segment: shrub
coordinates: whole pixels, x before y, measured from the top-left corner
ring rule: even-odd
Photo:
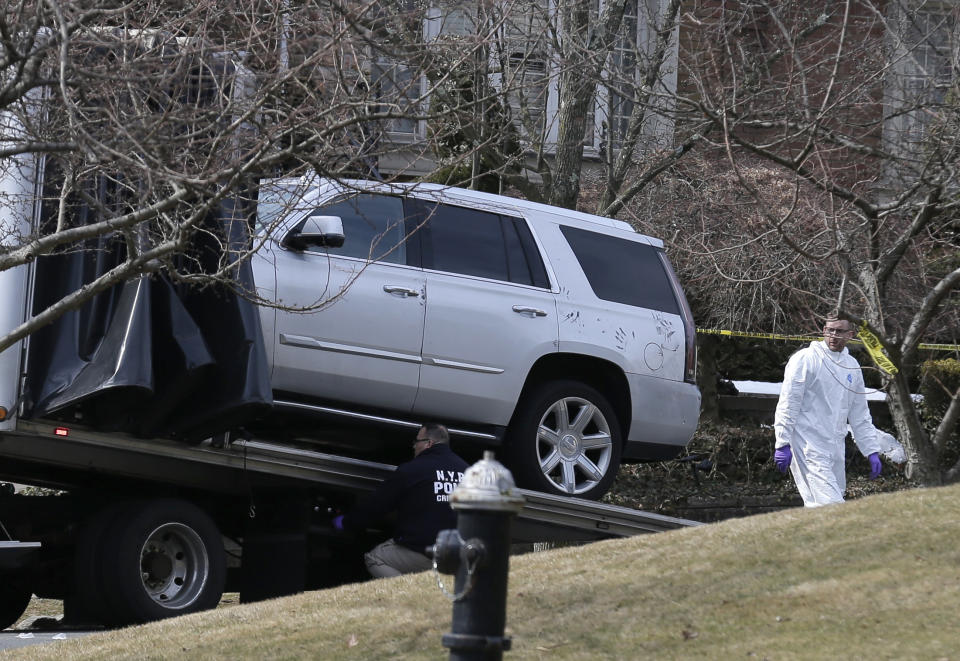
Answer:
[[[960,361],[952,358],[935,360],[926,360],[921,367],[921,377],[919,391],[923,398],[923,402],[920,408],[921,417],[926,427],[932,430],[938,425],[948,407],[953,394],[960,388]],[[947,440],[941,459],[945,465],[952,465],[960,456],[960,427],[957,427]]]
[[[945,413],[952,396],[960,386],[960,361],[952,358],[937,360],[927,360],[922,364],[921,373],[920,393],[924,399],[923,407],[925,415],[940,417]]]

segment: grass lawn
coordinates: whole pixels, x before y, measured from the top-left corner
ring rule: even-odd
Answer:
[[[816,510],[794,509],[681,530],[512,557],[507,625],[514,644],[506,659],[956,659],[960,648],[960,631],[955,622],[960,606],[960,545],[956,544],[960,512],[960,486],[882,494]],[[8,658],[31,659],[436,659],[447,657],[439,637],[449,630],[451,608],[430,573],[347,586],[254,604],[247,604],[67,641],[15,650]]]

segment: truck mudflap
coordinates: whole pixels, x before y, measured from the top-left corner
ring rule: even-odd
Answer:
[[[237,293],[255,291],[250,262],[235,258],[249,248],[245,203],[229,198],[207,221],[179,266],[197,273],[215,273],[225,255],[234,260],[230,281],[198,287],[175,284],[164,275],[144,276],[116,285],[36,333],[30,340],[27,387],[23,417],[81,421],[95,428],[144,436],[198,440],[237,426],[269,409],[272,399],[268,364],[258,312],[254,304]],[[80,249],[37,259],[33,308],[36,313],[122,262],[126,244],[116,236],[106,236],[87,241]]]

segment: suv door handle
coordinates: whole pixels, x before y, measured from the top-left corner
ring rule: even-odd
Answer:
[[[383,291],[390,294],[399,295],[405,297],[415,297],[419,296],[419,291],[400,286],[384,285],[383,287]]]
[[[514,312],[522,314],[526,314],[535,317],[542,317],[548,314],[543,310],[531,307],[518,305],[514,305],[512,308]]]

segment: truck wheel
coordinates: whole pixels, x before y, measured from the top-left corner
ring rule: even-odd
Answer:
[[[608,490],[619,468],[622,442],[618,420],[606,398],[593,388],[577,381],[553,381],[540,385],[523,400],[508,435],[506,453],[520,486],[551,493],[598,499]]]
[[[105,599],[104,572],[106,568],[102,560],[109,544],[106,532],[124,508],[124,504],[112,504],[96,511],[83,522],[79,529],[76,540],[74,556],[74,593],[68,597],[71,601],[69,609],[71,624],[110,624],[111,616]]]
[[[106,598],[113,623],[120,624],[139,623],[214,608],[222,596],[226,574],[226,560],[221,536],[215,524],[206,513],[188,502],[174,499],[160,499],[136,504],[120,512],[108,529],[101,567]]]
[[[17,580],[15,575],[3,571],[0,575],[0,629],[7,629],[18,621],[25,611],[32,597],[32,591],[26,584]]]

